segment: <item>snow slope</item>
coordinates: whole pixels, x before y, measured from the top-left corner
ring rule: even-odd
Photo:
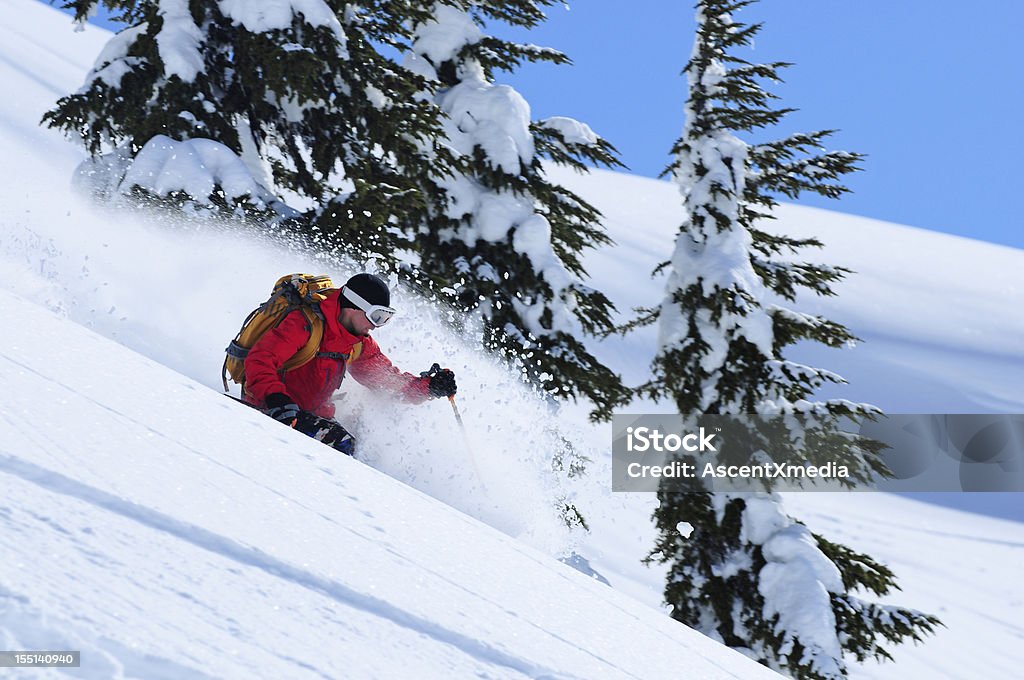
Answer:
[[[668,678],[682,665],[696,678],[771,677],[769,671],[645,606],[356,461],[348,459],[180,375],[7,292],[0,292],[0,308],[6,321],[0,334],[0,381],[16,399],[0,408],[0,477],[3,481],[0,583],[0,636],[6,649],[81,649],[86,660],[83,677],[419,677]],[[59,353],[39,339],[59,340]]]
[[[10,158],[17,158],[19,163],[4,163],[5,179],[15,178],[18,166],[39,156],[47,162],[76,163],[81,159],[81,152],[67,144],[59,134],[39,128],[38,123],[43,114],[59,98],[77,90],[82,84],[86,74],[110,36],[109,32],[88,25],[78,32],[73,31],[71,18],[44,4],[27,0],[5,0],[0,6],[0,82],[3,92],[13,95],[4,97],[0,126],[0,134]],[[10,199],[17,183],[4,182],[4,197]],[[66,178],[51,178],[66,186]]]
[[[586,426],[583,407],[552,411],[470,345],[437,330],[437,309],[402,293],[399,318],[376,336],[399,366],[416,372],[441,359],[460,375],[460,401],[485,485],[475,478],[446,404],[399,408],[356,388],[339,407],[359,435],[364,465],[327,456],[310,442],[298,441],[218,395],[221,348],[273,280],[286,271],[318,270],[343,278],[352,268],[236,238],[234,234],[155,225],[139,216],[98,214],[65,190],[82,153],[36,123],[57,97],[77,88],[108,34],[94,29],[72,34],[67,18],[32,0],[0,2],[0,92],[17,92],[0,103],[0,281],[0,319],[0,353],[37,372],[3,361],[0,431],[0,540],[6,541],[0,568],[0,648],[80,644],[98,664],[93,677],[223,677],[316,675],[403,675],[411,658],[437,677],[542,675],[550,670],[578,677],[616,677],[613,665],[642,677],[717,677],[713,664],[735,673],[735,655],[673,624],[658,612],[663,575],[638,563],[653,543],[651,495],[611,493],[606,457],[610,428]],[[800,347],[800,357],[847,375],[852,384],[829,395],[871,401],[892,412],[1019,410],[1022,364],[1020,304],[1021,251],[828,212],[783,205],[779,227],[790,233],[819,235],[828,245],[822,257],[857,270],[834,299],[803,303],[851,325],[865,342],[842,352]],[[938,614],[949,626],[924,646],[896,648],[896,664],[855,668],[856,678],[1010,678],[1021,663],[1024,526],[884,495],[791,495],[791,512],[814,528],[891,564],[905,589],[893,601]],[[646,275],[670,250],[681,208],[674,186],[604,171],[582,177],[553,171],[602,210],[618,247],[591,253],[585,261],[597,284],[622,310],[659,301],[661,284]],[[600,344],[597,353],[632,382],[641,380],[654,347],[650,330]],[[658,631],[675,662],[623,659],[561,626],[630,644],[647,629]],[[549,454],[563,435],[594,460],[583,482],[552,479]],[[645,609],[557,564],[551,559],[575,549],[621,592],[649,606]],[[570,497],[583,509],[594,531],[584,537],[566,530],[552,511],[552,498]],[[1023,516],[1019,495],[960,494],[944,502],[1002,499],[1001,515]],[[373,471],[372,467],[477,519],[469,519]],[[82,331],[77,323],[140,354],[134,355]],[[26,426],[57,409],[45,432]],[[50,310],[64,322],[24,305],[24,298]],[[300,650],[267,643],[278,636]],[[245,442],[242,455],[223,442]]]

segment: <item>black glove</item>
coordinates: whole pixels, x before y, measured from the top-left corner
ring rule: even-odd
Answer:
[[[269,416],[293,428],[301,412],[298,406],[289,396],[283,393],[273,393],[266,397],[265,402],[268,408],[264,412]]]
[[[424,379],[429,378],[428,389],[428,393],[433,397],[450,397],[455,395],[457,391],[457,387],[454,372],[447,368],[442,369],[438,363],[434,363],[430,370],[420,374]]]

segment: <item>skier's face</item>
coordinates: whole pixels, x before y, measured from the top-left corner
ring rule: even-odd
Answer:
[[[357,336],[367,336],[370,332],[375,327],[367,317],[366,313],[361,310],[348,308],[343,308],[340,313],[339,320],[343,328],[350,333]]]

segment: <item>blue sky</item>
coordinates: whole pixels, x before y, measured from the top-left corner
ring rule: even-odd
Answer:
[[[853,193],[836,202],[807,196],[800,203],[1024,248],[1024,232],[1016,215],[1024,142],[1018,129],[1022,99],[1017,28],[1024,25],[1024,3],[1013,0],[982,0],[972,3],[943,0],[762,0],[735,16],[745,23],[765,22],[754,49],[741,56],[753,61],[787,61],[795,64],[783,73],[786,82],[772,88],[783,106],[799,108],[771,136],[825,128],[839,129],[829,147],[868,154],[863,171],[847,178]],[[512,32],[494,25],[497,34],[561,49],[574,60],[571,66],[530,65],[500,80],[516,87],[530,102],[535,118],[566,114],[584,121],[615,145],[632,173],[655,177],[669,161],[668,150],[681,131],[685,83],[680,73],[693,46],[693,2],[668,0],[579,0],[569,9],[550,7],[548,23],[530,32]]]
[[[948,0],[764,0],[737,13],[737,21],[765,23],[754,49],[742,56],[755,62],[786,61],[795,65],[782,73],[787,82],[772,89],[784,106],[798,108],[773,136],[825,128],[839,130],[829,148],[867,153],[862,172],[848,177],[852,193],[838,201],[805,197],[802,203],[1024,248],[1024,231],[1017,215],[1024,144],[1020,131],[1022,95],[1019,27],[1024,26],[1024,3],[1011,0],[967,3]],[[532,32],[531,41],[559,48],[575,60],[572,67],[530,67],[510,81],[531,101],[536,118],[559,113],[581,118],[617,146],[633,172],[654,177],[668,162],[668,148],[681,131],[685,83],[680,73],[693,47],[693,2],[581,0],[569,11],[553,8],[546,26]]]

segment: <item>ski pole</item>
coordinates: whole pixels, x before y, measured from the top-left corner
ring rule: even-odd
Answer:
[[[465,448],[473,470],[483,489],[486,489],[486,485],[481,474],[471,445],[468,437],[468,433],[455,400],[454,395],[449,395],[448,399],[461,432]],[[428,371],[421,373],[421,377],[427,378],[437,374],[442,370],[438,363],[434,363]]]
[[[456,404],[454,395],[448,396],[448,398],[461,431],[465,447],[473,464],[474,468],[477,472],[479,478],[479,471],[476,465],[475,457],[468,437],[468,433],[463,421],[461,414]]]
[[[448,397],[457,422],[460,428],[467,454],[477,478],[483,487],[486,487],[479,469],[474,452],[468,438],[468,434],[459,410],[455,401],[454,394]]]
[[[453,410],[456,419],[464,435],[466,434],[466,430],[459,410],[456,404],[455,400],[454,395],[448,396],[448,398]]]

